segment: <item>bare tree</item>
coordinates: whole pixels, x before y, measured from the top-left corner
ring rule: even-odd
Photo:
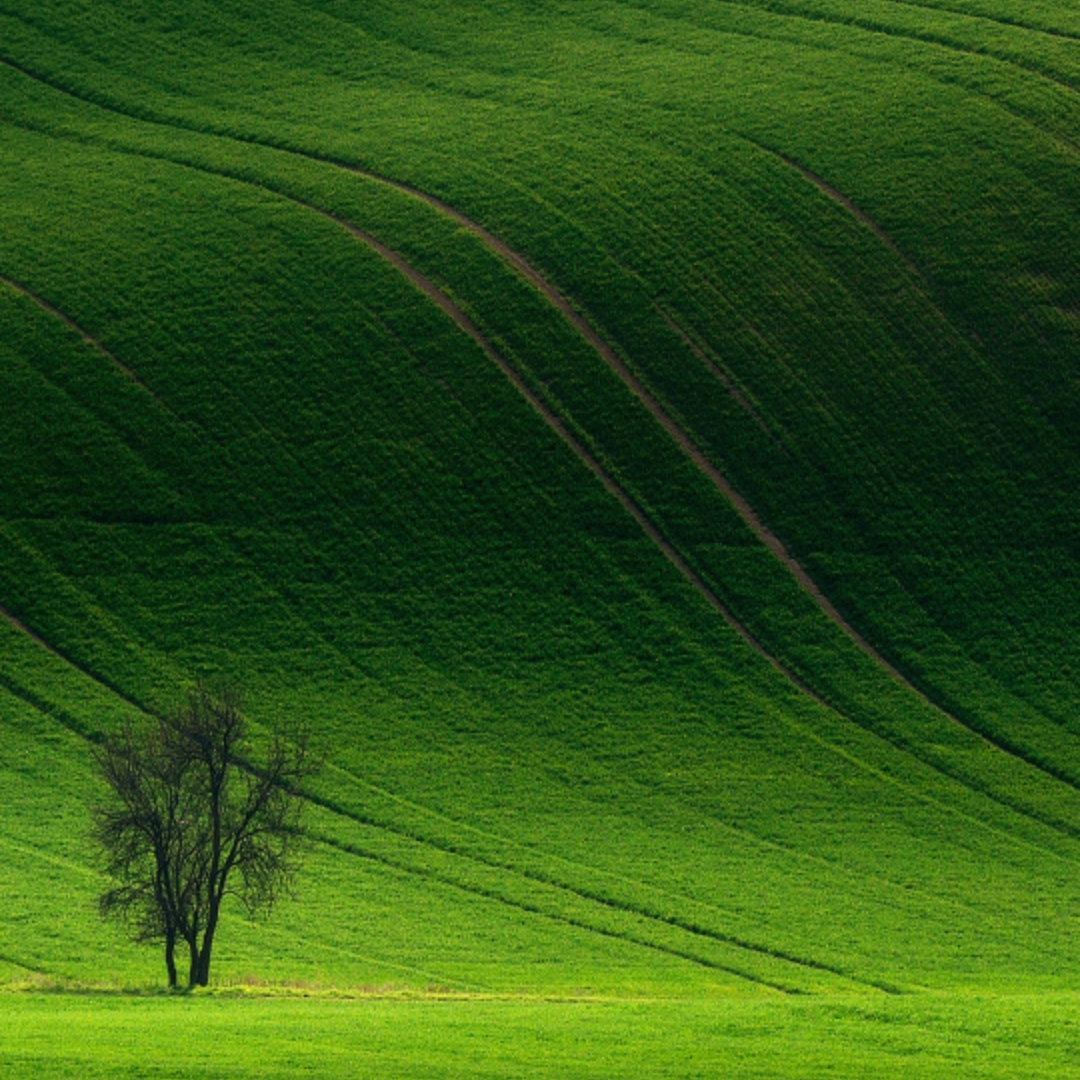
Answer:
[[[170,988],[177,986],[176,947],[186,944],[190,955],[188,986],[206,985],[223,902],[231,894],[254,916],[268,913],[282,892],[289,890],[305,845],[301,825],[303,806],[298,787],[318,769],[304,733],[272,738],[260,759],[255,758],[237,693],[226,686],[214,692],[201,681],[190,693],[184,706],[168,717],[141,724],[130,722],[98,749],[95,760],[109,795],[93,812],[96,837],[105,855],[105,868],[117,884],[100,897],[101,913],[126,920],[137,941],[163,942]]]

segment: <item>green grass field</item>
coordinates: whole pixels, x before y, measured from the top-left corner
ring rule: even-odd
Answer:
[[[371,998],[366,1000],[205,998],[190,1000],[18,997],[5,1010],[6,1029],[0,1040],[7,1074],[13,1077],[138,1075],[255,1077],[289,1075],[329,1077],[592,1077],[629,1076],[677,1078],[722,1076],[815,1078],[842,1075],[889,1078],[1071,1076],[1069,1061],[1076,1055],[1076,996],[1006,999],[976,997],[944,1002],[919,999],[871,1003],[847,998],[788,1001],[592,1001],[422,1000]]]
[[[0,13],[0,1063],[10,1075],[1061,1077],[1076,1071],[1080,906],[1080,11],[1064,0],[217,0],[9,0]],[[256,725],[309,721],[329,764],[308,792],[314,850],[296,898],[256,926],[230,911],[217,944],[211,992],[166,998],[162,957],[95,915],[104,882],[89,844],[90,744],[129,714],[167,709],[196,675],[241,680]]]

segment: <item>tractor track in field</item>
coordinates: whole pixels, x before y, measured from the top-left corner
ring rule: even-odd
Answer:
[[[770,441],[778,448],[783,448],[782,442],[731,377],[712,356],[708,354],[699,340],[666,309],[658,303],[654,303],[654,308],[660,316],[713,377]]]
[[[570,301],[522,256],[477,222],[437,198],[410,186],[337,161],[337,166],[388,185],[430,205],[471,232],[546,298],[594,350],[734,509],[753,533],[790,572],[805,592],[809,594],[828,618],[889,674],[929,704],[939,708],[851,626],[762,519],[607,342]],[[821,703],[827,703],[767,651],[661,537],[658,529],[609,477],[607,483],[600,465],[578,444],[547,408],[534,396],[512,366],[500,358],[459,308],[455,321],[493,358],[543,417],[579,454],[678,568],[756,651],[803,690]],[[851,211],[887,243],[913,271],[915,266],[902,254],[888,235],[841,193],[789,159],[782,159]],[[433,283],[427,281],[397,256],[390,259],[419,285],[445,310],[456,307]],[[389,259],[388,249],[347,222],[336,221],[368,242]],[[689,342],[688,334],[671,319],[674,329]]]
[[[52,852],[38,844],[16,838],[7,833],[0,833],[0,844],[26,857],[44,862],[81,876],[100,882],[105,876],[101,871],[87,864]]]
[[[569,300],[522,256],[477,222],[440,199],[413,186],[338,159],[306,153],[253,138],[223,135],[186,123],[143,116],[60,86],[0,55],[0,62],[57,92],[136,121],[217,139],[260,147],[336,168],[390,187],[423,202],[472,233],[555,306],[668,433],[823,612],[861,651],[913,694],[952,723],[998,751],[1077,791],[1080,783],[1066,773],[960,719],[915,685],[852,627],[779,540],[619,356]],[[112,147],[119,152],[165,161],[209,175],[254,186],[324,217],[344,229],[389,262],[440,307],[500,369],[544,421],[582,461],[696,591],[761,658],[805,695],[861,727],[865,727],[822,697],[762,645],[664,537],[660,529],[568,430],[562,420],[532,391],[519,371],[499,354],[460,307],[398,253],[349,222],[278,187],[255,182],[246,177],[153,152]],[[1080,837],[1080,827],[1035,812],[941,769],[909,746],[870,728],[871,733],[975,792],[1073,839]],[[780,156],[762,145],[762,151]]]
[[[1080,85],[1069,80],[1058,69],[1038,65],[996,49],[983,48],[965,43],[945,33],[926,32],[919,33],[880,21],[856,16],[846,18],[821,12],[811,14],[788,5],[768,6],[747,0],[719,0],[727,6],[768,14],[807,24],[817,24],[850,28],[870,34],[937,47],[957,54],[992,60],[1044,80],[1074,94],[1080,93]],[[928,10],[925,6],[912,4],[907,6]],[[985,20],[992,23],[997,20]]]
[[[539,905],[507,897],[494,890],[462,881],[430,869],[421,869],[402,861],[368,851],[356,846],[319,835],[319,841],[349,856],[366,860],[413,876],[417,876],[508,907],[576,929],[658,952],[712,970],[718,970],[759,985],[790,995],[800,994],[804,991],[769,980],[737,968],[706,959],[690,952],[589,923],[583,919],[548,911]]]
[[[969,96],[983,100],[1074,154],[1080,154],[1080,144],[1059,130],[1044,126],[1045,117],[1041,114],[1019,108],[998,94],[989,93],[967,79],[956,77],[948,78],[925,67],[907,60],[886,59],[852,47],[816,41],[807,46],[817,51],[835,53],[873,63],[914,72],[928,81],[946,88],[959,88]],[[1044,73],[1014,64],[1009,60],[984,51],[952,47],[938,42],[926,42],[961,54],[989,59],[1039,77],[1069,92],[1080,93],[1080,89]],[[685,19],[696,28],[716,34],[786,44],[795,44],[789,35],[705,25]],[[769,14],[780,15],[806,23],[825,22],[834,25],[851,25],[858,29],[866,29],[855,24],[774,11],[737,0],[719,0],[728,6]],[[876,31],[883,37],[896,37],[906,40],[924,40]]]
[[[100,737],[85,724],[66,710],[48,701],[4,674],[0,671],[0,688],[43,715],[54,721],[63,728],[92,744],[98,742]]]
[[[596,906],[661,927],[667,927],[698,938],[811,971],[819,971],[890,995],[904,992],[890,984],[854,975],[821,961],[795,955],[693,923],[673,915],[659,915],[643,907],[561,882],[556,878],[487,858],[395,824],[344,808],[332,800],[307,792],[300,792],[305,801],[356,824],[482,868],[510,876]],[[786,994],[801,994],[805,991],[682,950],[594,925],[583,919],[550,912],[537,905],[512,899],[494,889],[474,885],[439,872],[367,850],[322,835],[312,834],[313,838],[350,855],[374,861],[412,875],[423,876],[461,890],[557,922],[647,948],[714,970],[720,970]],[[101,739],[74,716],[0,674],[0,687],[68,730],[93,744]]]
[[[843,616],[782,542],[686,432],[598,332],[566,297],[523,257],[481,225],[435,197],[403,184],[357,168],[338,164],[368,178],[385,182],[441,211],[475,235],[539,291],[565,317],[742,518],[744,522],[825,614],[859,649],[900,684],[953,723],[1006,754],[1074,789],[1080,788],[1075,778],[964,722],[918,687],[880,652]],[[661,535],[658,529],[615,483],[603,475],[599,465],[565,431],[554,416],[547,421],[565,437],[671,561],[749,645],[798,688],[826,707],[835,708],[771,653],[743,625]],[[917,269],[884,230],[846,196],[794,160],[762,147],[798,172],[874,232],[917,274]],[[515,373],[512,379],[524,395],[533,397]],[[547,418],[547,409],[537,400],[530,402]],[[674,329],[689,340],[689,336],[672,320]],[[1069,835],[1079,836],[1080,830],[1068,826]]]
[[[735,616],[665,537],[659,527],[627,492],[569,430],[564,420],[535,393],[519,370],[499,353],[461,308],[435,284],[399,254],[368,233],[349,222],[314,205],[291,199],[296,203],[332,221],[355,237],[388,262],[443,311],[467,335],[476,343],[544,422],[580,460],[637,523],[646,535],[699,594],[747,644],[778,672],[823,705],[828,704],[773,656]],[[611,356],[616,356],[575,311],[574,317],[587,327],[591,342],[594,338]],[[701,463],[706,464],[704,456],[697,451]],[[627,377],[640,387],[627,370]],[[726,485],[726,481],[716,473],[720,482]],[[458,214],[456,220],[469,220]],[[729,487],[733,498],[739,498]]]
[[[67,658],[62,656],[54,647],[22,621],[17,618],[0,605],[0,617],[6,621],[13,627],[28,637],[51,654],[67,662]]]
[[[0,953],[0,961],[8,964],[14,967],[51,981],[53,977],[49,972],[18,960],[13,957],[6,954]]]
[[[382,182],[429,205],[471,232],[546,298],[594,350],[727,501],[754,534],[785,567],[827,617],[853,641],[858,648],[903,686],[952,721],[1003,751],[1044,772],[1046,768],[962,722],[916,686],[847,621],[781,541],[686,432],[577,308],[519,253],[474,220],[443,201],[411,186],[341,162],[328,162],[369,179]],[[551,426],[574,448],[673,563],[744,640],[792,683],[823,705],[833,707],[776,658],[738,620],[662,536],[659,530],[586,452],[527,387],[514,368],[499,357],[496,362]],[[881,227],[845,195],[795,161],[761,145],[761,149],[783,161],[873,231],[915,274],[918,269]],[[497,355],[463,313],[455,320],[494,359]],[[445,310],[455,305],[431,282],[424,290]],[[689,343],[689,335],[669,316],[662,316]],[[359,235],[361,231],[337,218],[338,223]],[[416,270],[408,275],[419,284]]]
[[[397,823],[392,816],[379,818],[366,811],[349,809],[337,800],[321,797],[311,800],[332,813],[360,825],[383,830],[446,853],[479,862],[489,867],[527,876],[556,888],[576,890],[580,896],[598,896],[604,903],[608,898],[600,886],[576,886],[556,873],[526,868],[515,861],[512,854],[486,855],[478,853],[466,837],[472,836],[496,845],[501,851],[519,853],[524,849],[519,841],[475,826],[423,804],[415,803],[370,782],[344,766],[333,767],[354,785],[414,811],[427,820],[433,819],[457,831],[463,840],[434,839],[420,827]],[[834,856],[802,850],[788,842],[725,819],[706,814],[712,824],[742,842],[798,862],[826,868],[827,872],[875,889],[884,889],[910,897],[913,891],[910,883],[854,869]],[[547,859],[574,872],[584,872],[620,887],[638,888],[655,895],[655,901],[643,902],[635,909],[641,914],[667,921],[661,910],[675,901],[699,909],[705,909],[722,919],[731,913],[720,904],[550,852]],[[917,791],[886,775],[874,773],[875,778],[923,804],[959,818],[964,824],[989,833],[996,840],[1073,865],[1070,859],[1053,848],[1043,847]],[[975,915],[981,908],[953,897],[947,899],[932,890],[918,889],[920,896]],[[789,956],[737,937],[732,942],[782,958]],[[680,807],[687,804],[677,791],[659,792]],[[636,787],[647,791],[651,786],[635,777],[630,780]],[[835,748],[823,740],[819,745],[828,753],[835,753]],[[852,758],[852,764],[865,772],[865,762]],[[701,927],[699,922],[687,923],[686,929]]]
[[[375,829],[407,841],[498,873],[505,873],[536,885],[621,914],[635,917],[700,938],[803,969],[822,972],[890,994],[900,994],[902,990],[890,984],[855,975],[833,965],[719,931],[676,915],[657,913],[644,904],[614,898],[594,890],[569,884],[556,877],[487,857],[445,841],[436,840],[410,829],[351,810],[328,798],[305,793],[308,800],[333,814],[358,825]],[[376,859],[384,857],[357,848],[353,853]],[[402,862],[399,867],[413,873],[427,873]],[[481,890],[494,899],[507,900],[493,891]],[[324,837],[319,838],[337,847],[340,842]],[[630,883],[647,889],[647,885],[630,878]],[[689,903],[708,906],[687,897],[681,897]],[[451,878],[445,878],[449,884],[460,884]]]
[[[887,0],[891,4],[898,7],[905,7],[921,11],[949,14],[975,22],[984,22],[994,26],[1080,43],[1080,34],[1049,27],[1040,27],[1032,24],[995,17],[984,12],[966,11],[944,5],[920,3],[915,0]]]
[[[30,627],[3,607],[0,607],[0,618],[50,654],[118,699],[141,713],[154,715],[145,705],[128,696],[117,687],[68,657]],[[66,711],[49,703],[24,687],[0,673],[0,686],[40,711],[56,719],[66,727],[91,741],[97,741],[88,728]]]
[[[23,284],[7,276],[0,275],[0,282],[18,294],[28,299],[43,311],[58,320],[78,335],[85,344],[109,361],[112,366],[133,384],[153,399],[156,404],[169,414],[173,415],[164,403],[138,376],[99,341],[68,315]]]
[[[945,771],[911,746],[866,726],[826,700],[766,649],[686,563],[674,547],[665,540],[661,532],[629,496],[567,430],[558,417],[534,395],[523,378],[487,341],[464,312],[432,282],[417,271],[402,257],[365,232],[320,207],[304,202],[285,192],[263,187],[267,190],[333,222],[370,246],[421,289],[465,332],[469,333],[552,428],[580,458],[632,516],[646,534],[684,577],[743,640],[777,672],[808,697],[940,773],[1009,810],[1073,839],[1080,837],[1080,830],[1067,822],[1041,815],[1020,803],[1003,798],[987,787]],[[937,709],[951,721],[1005,754],[1073,788],[1078,787],[1072,778],[1004,744],[998,742],[953,716],[908,682],[905,677],[881,658],[878,662],[929,705]],[[252,184],[250,180],[236,177],[225,172],[166,158],[176,164],[217,177]],[[704,463],[734,495],[734,491],[698,450],[697,460]],[[775,546],[768,545],[774,554],[787,553],[780,541],[773,537]],[[366,174],[353,166],[338,166],[377,180],[376,174]],[[869,656],[874,660],[878,654],[860,637]],[[406,185],[393,185],[410,194],[416,190]],[[455,211],[458,220],[463,223],[471,220]],[[818,593],[824,603],[836,611],[823,595]],[[590,326],[590,337],[600,338]],[[753,515],[752,509],[740,499],[747,511]],[[812,581],[804,574],[805,579],[815,591]],[[575,313],[576,317],[587,326],[584,319]],[[528,265],[521,256],[516,256],[519,261]],[[160,159],[159,155],[140,155]],[[790,562],[801,571],[794,559]],[[620,367],[626,367],[615,357]]]
[[[494,890],[462,881],[428,868],[420,869],[403,860],[397,860],[333,838],[317,836],[317,840],[349,856],[370,861],[413,876],[418,876],[487,900],[566,926],[647,949],[709,969],[723,972],[787,995],[801,995],[808,992],[797,987],[785,985],[733,966],[720,963],[688,951],[591,923],[580,918],[547,910],[540,905],[508,897]],[[635,915],[634,911],[611,904],[609,906],[624,914]],[[815,964],[810,966],[830,971]]]
[[[741,137],[757,146],[800,174],[828,198],[849,212],[854,218],[873,232],[886,247],[893,251],[913,274],[919,275],[919,269],[885,230],[868,214],[851,199],[818,175],[792,158],[780,153],[742,135]]]

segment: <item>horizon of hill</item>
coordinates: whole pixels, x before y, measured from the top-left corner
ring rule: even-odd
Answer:
[[[162,981],[161,957],[95,915],[103,880],[88,840],[92,744],[129,715],[161,715],[197,676],[237,681],[261,732],[305,719],[328,765],[307,793],[313,852],[296,897],[259,924],[230,912],[214,957],[220,986],[349,994],[363,987],[456,1001],[678,1002],[686,1032],[708,1032],[713,1004],[781,1046],[785,1022],[819,1033],[858,1015],[850,1075],[944,1075],[962,1059],[975,1075],[1065,1075],[1074,1057],[1080,844],[1080,169],[1080,14],[1064,3],[1003,0],[544,0],[230,0],[226,2],[19,0],[0,8],[0,764],[0,979],[16,987],[143,992]],[[833,1075],[813,1053],[788,1063],[790,1076]],[[30,1074],[48,1060],[15,1039],[6,1048]],[[985,1014],[1023,1050],[1019,1058],[979,1027]],[[776,1027],[760,1019],[775,1000],[796,1011]],[[916,1050],[890,1042],[892,1009]],[[11,993],[0,1011],[31,1008]]]

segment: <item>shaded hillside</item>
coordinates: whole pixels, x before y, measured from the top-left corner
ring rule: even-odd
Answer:
[[[309,715],[333,765],[313,793],[318,854],[299,904],[221,944],[223,971],[339,981],[646,993],[1053,986],[1069,982],[1080,814],[1077,495],[1080,481],[1077,285],[1080,23],[1065,9],[834,3],[389,4],[236,0],[233,4],[39,3],[0,11],[0,609],[5,853],[0,955],[9,965],[77,979],[150,980],[157,961],[116,942],[116,971],[101,972],[92,897],[99,884],[84,844],[87,742],[131,709],[162,710],[195,672],[243,678],[257,722]]]

